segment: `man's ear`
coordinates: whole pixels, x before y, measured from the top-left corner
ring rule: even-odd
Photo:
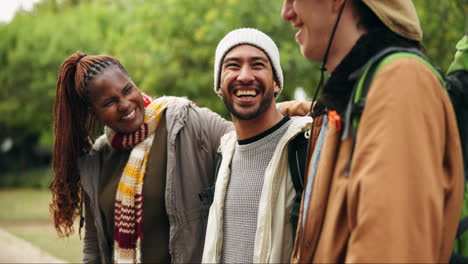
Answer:
[[[333,11],[338,13],[342,6],[343,5],[344,5],[346,0],[333,0]]]
[[[222,97],[223,93],[222,95],[222,91],[221,88],[219,88],[216,90],[216,94],[220,97]]]
[[[274,84],[274,94],[275,98],[276,98],[278,94],[279,94],[281,90],[280,86],[279,86],[277,81],[275,79]]]

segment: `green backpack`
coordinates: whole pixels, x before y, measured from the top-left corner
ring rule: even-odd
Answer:
[[[454,59],[446,75],[442,74],[437,68],[430,63],[428,59],[420,50],[400,47],[391,47],[384,50],[372,57],[367,64],[353,74],[349,77],[358,81],[354,88],[344,116],[344,125],[343,138],[345,140],[351,130],[354,143],[355,141],[360,117],[365,106],[367,93],[374,76],[385,64],[392,60],[398,58],[407,57],[417,58],[431,68],[445,87],[451,100],[456,114],[462,148],[465,176],[465,191],[462,212],[457,233],[453,252],[450,263],[468,263],[468,182],[467,178],[468,164],[468,35],[465,35],[458,43],[456,47],[457,51]],[[353,146],[346,171],[346,177],[350,176],[349,175],[354,149],[354,144]]]
[[[465,191],[461,216],[454,246],[454,249],[450,263],[468,263],[468,180],[467,172],[468,164],[468,82],[468,35],[465,35],[456,45],[457,53],[456,51],[454,59],[447,72],[446,82],[446,86],[453,103],[457,118],[461,140],[465,172]]]

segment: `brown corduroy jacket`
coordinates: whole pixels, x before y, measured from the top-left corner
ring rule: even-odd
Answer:
[[[306,186],[312,181],[312,188],[305,187],[292,259],[292,263],[336,263],[340,262],[357,263],[418,263],[447,263],[451,253],[461,209],[464,186],[462,157],[455,115],[446,92],[433,72],[419,60],[412,58],[400,58],[386,64],[377,74],[370,88],[365,107],[360,119],[349,177],[345,176],[352,145],[352,136],[342,142],[342,130],[332,118],[328,118],[324,134],[323,147],[319,155],[315,177],[307,181]],[[314,119],[312,135],[317,142],[323,116]],[[310,202],[304,211],[304,198],[311,189]],[[316,144],[311,163],[317,154]]]

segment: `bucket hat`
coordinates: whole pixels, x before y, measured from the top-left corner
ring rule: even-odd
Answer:
[[[362,0],[374,13],[388,28],[398,35],[408,39],[420,42],[422,39],[423,35],[416,9],[412,0]]]

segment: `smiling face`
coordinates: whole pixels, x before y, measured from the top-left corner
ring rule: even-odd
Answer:
[[[279,93],[280,89],[275,80],[270,62],[268,57],[262,50],[250,45],[240,45],[227,52],[223,60],[221,67],[220,87],[216,93],[222,96],[224,103],[234,118],[241,120],[251,120],[260,116],[267,111],[276,111],[275,104],[275,94]]]
[[[292,26],[298,30],[295,36],[296,42],[300,45],[302,56],[314,61],[322,61],[328,42],[331,31],[336,20],[336,13],[333,9],[337,7],[333,5],[334,1],[326,0],[284,0],[282,11],[282,15],[283,19],[292,23]]]
[[[105,125],[120,133],[129,133],[135,131],[142,125],[145,112],[143,98],[140,91],[130,79],[128,75],[120,70],[118,67],[110,67],[100,74],[89,83],[90,97],[90,101],[92,110],[95,114],[97,119],[101,120]]]

